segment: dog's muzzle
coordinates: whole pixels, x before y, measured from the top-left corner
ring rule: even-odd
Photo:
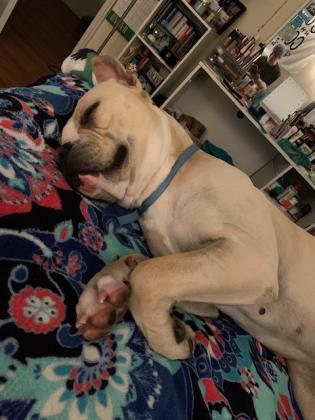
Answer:
[[[74,188],[78,189],[81,184],[79,177],[79,175],[85,175],[90,174],[94,175],[103,174],[107,174],[120,168],[124,162],[128,153],[127,147],[123,145],[119,145],[115,147],[114,151],[108,151],[109,156],[105,156],[103,150],[98,143],[94,142],[80,141],[72,143],[64,143],[59,149],[56,157],[56,161],[61,171],[70,185]]]

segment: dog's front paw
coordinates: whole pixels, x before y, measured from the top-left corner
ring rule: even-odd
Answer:
[[[77,317],[76,326],[85,339],[90,340],[94,340],[100,338],[110,331],[115,323],[121,320],[127,311],[130,293],[130,289],[129,284],[116,279],[110,275],[104,275],[98,279],[94,287],[87,287],[83,292],[76,307]]]

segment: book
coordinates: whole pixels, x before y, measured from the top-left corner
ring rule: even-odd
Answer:
[[[183,16],[182,12],[181,12],[177,9],[178,10],[171,20],[168,22],[167,27],[167,28],[171,30],[179,21]]]
[[[171,28],[171,32],[177,39],[177,36],[176,36],[178,33],[187,22],[188,20],[186,16],[183,16],[173,28]]]
[[[189,26],[185,32],[181,35],[179,39],[171,49],[172,53],[175,53],[178,48],[184,43],[189,36],[194,30],[194,28],[191,24],[191,26]]]
[[[180,61],[190,49],[198,38],[196,32],[192,32],[181,46],[177,49],[175,54]]]
[[[156,22],[162,21],[164,19],[168,16],[170,12],[174,7],[172,0],[168,0],[164,6],[160,10],[154,18],[153,20]]]
[[[179,40],[180,38],[186,31],[189,27],[189,25],[190,24],[186,23],[176,32],[175,37]]]
[[[165,14],[167,16],[163,16],[161,19],[161,21],[165,22],[166,25],[174,16],[177,12],[178,10],[176,6],[175,7],[173,3],[171,3],[171,8],[167,10]]]
[[[187,30],[184,33],[179,39],[179,43],[182,44],[185,42],[189,35],[193,32],[194,28],[192,25],[190,26],[189,26]]]

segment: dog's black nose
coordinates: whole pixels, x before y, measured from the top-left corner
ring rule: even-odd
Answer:
[[[58,154],[60,159],[62,159],[69,153],[73,146],[73,143],[69,142],[68,142],[64,144],[59,148]]]
[[[57,149],[57,153],[55,157],[55,161],[67,181],[73,188],[77,188],[80,184],[78,176],[72,169],[70,165],[69,164],[69,159],[71,163],[71,161],[68,156],[72,149],[74,144],[70,142],[68,142],[59,147],[58,151]]]
[[[67,142],[58,148],[57,153],[55,157],[55,160],[58,165],[60,165],[63,160],[64,162],[64,160],[67,155],[71,150],[73,146],[73,143]]]

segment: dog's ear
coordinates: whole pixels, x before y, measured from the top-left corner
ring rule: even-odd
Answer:
[[[99,83],[110,80],[114,80],[121,83],[136,87],[142,90],[141,84],[139,81],[135,72],[127,71],[120,62],[116,59],[110,56],[96,56],[92,58],[93,71],[98,84]]]

